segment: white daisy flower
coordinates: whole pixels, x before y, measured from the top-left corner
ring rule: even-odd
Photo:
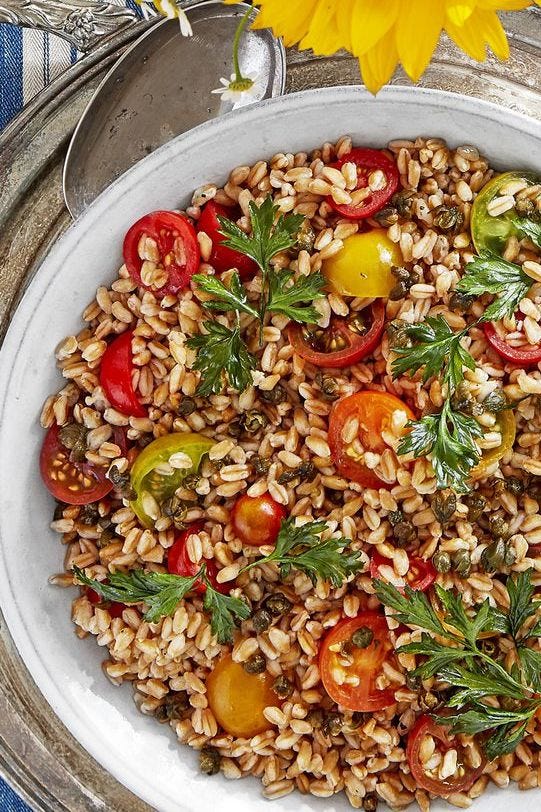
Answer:
[[[260,76],[256,73],[251,72],[237,79],[236,74],[232,73],[230,79],[220,78],[221,87],[215,89],[211,91],[214,94],[219,94],[223,101],[229,101],[233,102],[233,110],[259,100],[264,96],[264,87]]]
[[[192,28],[185,11],[177,4],[176,0],[154,0],[153,4],[158,11],[169,19],[178,18],[181,32],[183,36],[192,36],[193,33]],[[148,20],[155,15],[153,10],[147,2],[138,2],[141,7],[144,18]]]

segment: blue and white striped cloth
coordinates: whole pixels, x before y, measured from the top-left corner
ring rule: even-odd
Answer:
[[[77,60],[80,55],[75,48],[59,37],[42,32],[0,23],[0,130],[39,92]],[[126,5],[134,9],[138,8],[133,0],[108,0],[119,5]]]

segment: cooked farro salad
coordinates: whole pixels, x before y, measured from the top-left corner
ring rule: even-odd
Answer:
[[[123,242],[124,263],[110,287],[101,286],[83,315],[85,328],[59,343],[55,357],[67,384],[44,405],[40,422],[47,431],[39,461],[44,483],[57,502],[52,526],[65,544],[65,570],[50,581],[79,589],[71,610],[78,637],[92,635],[108,653],[103,670],[112,683],[132,682],[137,708],[173,728],[179,740],[200,751],[200,770],[231,779],[259,775],[266,798],[278,798],[296,790],[324,798],[343,791],[352,806],[373,812],[381,801],[396,809],[416,802],[425,811],[435,795],[465,809],[491,784],[529,789],[541,785],[541,181],[522,170],[497,175],[473,145],[452,149],[439,138],[394,141],[381,150],[355,146],[345,137],[310,153],[284,154],[233,169],[223,188],[212,182],[196,190],[186,211],[156,211],[134,223]]]

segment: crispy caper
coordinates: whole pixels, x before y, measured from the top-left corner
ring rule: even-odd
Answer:
[[[96,503],[89,503],[89,504],[82,506],[79,511],[78,517],[78,521],[86,525],[95,525],[98,521],[100,517],[99,511]]]
[[[173,495],[161,503],[161,511],[164,516],[173,520],[175,524],[180,524],[186,519],[187,509],[186,503],[177,496]]]
[[[464,496],[464,502],[468,509],[468,520],[471,522],[477,522],[482,515],[486,506],[486,500],[479,492],[474,492]]]
[[[249,461],[253,467],[256,474],[260,475],[264,475],[270,470],[271,460],[257,455],[254,455]]]
[[[245,413],[243,423],[245,431],[249,434],[255,434],[267,426],[269,421],[265,414],[262,413],[255,410],[250,410]]]
[[[409,324],[401,319],[397,319],[390,322],[387,326],[386,330],[390,347],[393,349],[403,349],[411,346],[411,340],[408,334]]]
[[[272,390],[259,390],[259,396],[263,401],[274,404],[284,403],[287,399],[287,393],[285,389],[281,384],[277,384]]]
[[[331,400],[336,400],[339,396],[337,380],[329,375],[325,375],[318,371],[315,377],[315,381],[321,390],[326,399]]]
[[[292,481],[294,479],[298,478],[302,481],[310,482],[314,480],[317,474],[317,470],[314,464],[310,461],[303,461],[297,468],[289,470],[281,474],[278,480],[279,484],[285,484]]]
[[[510,476],[504,479],[504,486],[506,490],[516,496],[519,496],[523,494],[526,488],[526,484],[524,480],[514,476]]]
[[[257,610],[254,614],[252,618],[253,627],[257,634],[261,634],[269,628],[272,622],[272,616],[270,612],[262,608]]]
[[[398,509],[389,512],[388,517],[390,523],[393,527],[404,520],[404,515],[402,510]]]
[[[200,770],[203,773],[210,776],[218,773],[220,769],[221,758],[217,749],[208,745],[206,745],[201,749],[199,758]]]
[[[366,794],[362,800],[362,807],[365,812],[376,812],[379,802],[378,795],[374,792]]]
[[[292,604],[283,593],[279,592],[274,593],[274,594],[267,596],[263,602],[262,607],[269,612],[272,616],[276,617],[284,615],[290,612]]]
[[[273,689],[280,699],[287,699],[294,692],[294,687],[290,680],[282,674],[281,676],[277,677],[273,684]]]
[[[183,416],[187,416],[191,414],[196,410],[197,406],[195,399],[187,396],[182,399],[178,407],[178,413]]]
[[[440,698],[435,694],[430,691],[423,691],[419,698],[419,705],[421,709],[426,712],[431,712],[435,710],[441,706],[442,702]]]
[[[266,660],[263,654],[256,652],[249,659],[243,663],[243,667],[246,672],[250,674],[259,674],[265,672],[266,668]]]
[[[451,294],[449,298],[449,308],[454,311],[460,314],[468,311],[475,300],[475,295],[465,293],[461,291],[455,290]]]
[[[514,552],[508,543],[504,538],[498,538],[485,548],[481,555],[480,563],[485,572],[495,572],[499,570],[503,567],[509,566],[514,563],[515,557]]]
[[[414,691],[418,691],[422,685],[422,681],[420,676],[411,672],[406,672],[406,685],[408,689]]]
[[[296,240],[296,248],[299,253],[303,249],[309,253],[313,251],[314,244],[316,236],[308,218],[306,218],[297,233]]]
[[[325,735],[330,736],[337,736],[341,733],[343,726],[343,720],[341,715],[337,712],[328,712],[324,718],[322,729]]]
[[[449,522],[456,510],[457,501],[456,496],[453,492],[445,496],[443,493],[437,493],[432,500],[432,509],[439,523],[444,526]]]
[[[451,560],[452,564],[452,568],[461,578],[467,578],[471,572],[471,556],[469,551],[463,549],[458,551],[453,555]]]
[[[183,487],[189,490],[194,490],[198,485],[201,479],[199,475],[195,472],[189,472],[184,478],[182,482]]]
[[[351,716],[348,726],[350,729],[355,730],[359,728],[359,726],[367,722],[371,718],[371,714],[367,712],[354,711]]]
[[[491,638],[490,638],[480,640],[478,644],[482,652],[493,659],[498,650],[498,647],[495,641]]]
[[[441,550],[438,550],[432,558],[433,565],[437,572],[442,573],[448,573],[451,569],[451,559],[449,553]]]
[[[366,626],[362,626],[352,633],[350,640],[351,644],[356,648],[364,649],[370,646],[374,638],[374,634],[373,630]]]
[[[489,520],[489,529],[491,536],[495,539],[502,537],[502,538],[506,538],[509,533],[509,524],[500,516],[492,516]]]
[[[389,299],[392,301],[398,301],[406,296],[409,290],[408,284],[402,280],[395,285],[391,288],[389,294]]]
[[[109,545],[111,542],[119,540],[119,537],[116,533],[115,529],[115,525],[111,525],[104,528],[101,533],[96,542],[97,547],[101,549]]]
[[[181,719],[184,712],[190,707],[188,695],[186,691],[180,691],[167,694],[162,705],[156,710],[155,714],[162,722]]]
[[[312,728],[316,730],[321,728],[324,720],[324,714],[322,708],[313,708],[307,713],[306,719],[312,726]]]
[[[413,523],[409,520],[405,520],[399,522],[393,526],[393,533],[394,545],[402,549],[408,546],[416,537],[416,532]]]
[[[372,216],[378,223],[381,227],[387,228],[394,224],[398,221],[398,212],[396,207],[390,206],[387,206]]]
[[[236,438],[240,437],[243,432],[243,421],[240,417],[230,421],[227,427],[227,430],[230,436]]]
[[[515,209],[520,215],[524,215],[528,216],[532,215],[536,213],[536,207],[535,203],[532,199],[528,198],[520,198],[515,200]]]
[[[475,416],[480,416],[485,411],[483,405],[477,401],[469,389],[466,381],[462,381],[458,386],[453,396],[453,405],[456,410]]]
[[[82,425],[77,423],[69,423],[59,429],[59,439],[66,449],[70,450],[70,459],[75,462],[81,462],[85,460],[87,449],[88,451],[87,440],[88,429]]]
[[[53,515],[53,520],[56,521],[63,519],[63,514],[64,508],[67,506],[63,503],[59,502],[55,505],[55,507]]]
[[[442,204],[432,211],[434,225],[442,231],[456,233],[460,231],[464,223],[464,216],[460,209],[456,206],[447,206]]]
[[[365,317],[362,312],[357,312],[350,317],[348,321],[348,327],[351,331],[356,333],[360,335],[364,335],[368,330],[369,325]]]
[[[137,498],[135,491],[131,485],[130,475],[127,473],[121,473],[116,465],[112,465],[108,471],[107,476],[113,484],[114,488],[118,495],[125,499],[132,500]]]
[[[402,217],[410,217],[413,210],[413,204],[415,196],[415,192],[408,190],[403,190],[394,194],[391,200],[392,205],[397,209],[398,214]]]
[[[499,388],[489,394],[482,402],[484,410],[493,413],[498,413],[504,410],[508,407],[508,402],[503,389]]]

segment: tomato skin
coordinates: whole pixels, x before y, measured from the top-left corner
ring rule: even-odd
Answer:
[[[516,424],[514,415],[512,410],[507,409],[500,412],[497,416],[497,423],[501,432],[502,440],[501,444],[497,448],[489,449],[483,452],[480,462],[470,473],[471,479],[475,480],[484,476],[486,472],[494,463],[498,461],[513,447],[516,434]]]
[[[385,392],[365,390],[341,399],[335,403],[330,415],[328,436],[332,459],[340,475],[369,488],[391,488],[391,484],[386,483],[364,464],[356,460],[347,453],[348,448],[342,439],[342,429],[350,417],[357,417],[359,421],[359,431],[362,445],[367,450],[380,454],[388,447],[380,436],[389,424],[395,409],[405,411],[410,421],[416,418],[409,407],[396,396]]]
[[[155,468],[168,461],[171,455],[178,452],[186,453],[191,459],[193,464],[190,472],[197,471],[203,457],[213,445],[213,441],[203,435],[192,433],[175,432],[158,438],[145,447],[137,456],[131,470],[131,484],[137,495],[136,500],[130,502],[130,506],[145,527],[153,527],[153,520],[145,511],[143,503],[143,495],[147,490],[159,501],[170,497],[179,486],[188,470],[178,469],[178,473],[165,477],[151,476]]]
[[[140,286],[152,292],[158,297],[174,294],[188,285],[191,277],[198,269],[200,262],[200,252],[195,229],[185,216],[173,211],[158,210],[143,216],[130,228],[125,237],[123,247],[124,262],[132,279]],[[160,256],[160,262],[168,271],[168,279],[164,286],[159,288],[149,286],[144,284],[141,277],[141,272],[143,261],[139,256],[138,248],[140,239],[144,235],[151,237],[157,243]]]
[[[295,352],[305,360],[321,368],[343,368],[348,367],[365,357],[371,354],[378,345],[384,329],[385,317],[385,307],[381,301],[376,301],[371,307],[372,322],[368,330],[363,336],[349,329],[347,321],[343,319],[334,319],[329,328],[346,340],[350,345],[338,351],[322,352],[312,348],[303,336],[303,327],[297,323],[291,323],[288,327],[288,339]]]
[[[492,348],[503,358],[519,366],[523,367],[535,365],[541,361],[541,346],[532,345],[528,344],[521,347],[513,347],[500,336],[492,322],[488,322],[483,325],[484,332],[487,339]]]
[[[84,505],[100,500],[110,493],[113,488],[112,482],[106,478],[106,468],[101,469],[88,463],[73,462],[69,461],[69,451],[62,445],[59,435],[59,427],[55,424],[47,431],[40,453],[40,471],[42,479],[47,489],[58,501],[73,505]],[[84,486],[78,477],[87,477],[91,482],[90,486]],[[59,470],[66,477],[62,480],[54,476]],[[64,462],[62,467],[53,465],[59,458]]]
[[[125,415],[137,417],[147,417],[147,411],[141,404],[133,388],[132,383],[133,360],[131,343],[133,338],[133,331],[128,331],[118,336],[107,348],[101,360],[100,373],[100,383],[111,406]]]
[[[384,616],[374,611],[367,611],[361,613],[352,619],[347,618],[339,622],[327,635],[320,646],[319,667],[324,688],[332,699],[338,704],[353,711],[377,711],[388,707],[395,703],[394,691],[390,689],[380,690],[375,687],[375,681],[380,672],[382,664],[392,649],[388,627]],[[360,678],[359,686],[352,686],[348,684],[338,685],[333,676],[333,671],[336,666],[340,667],[338,661],[339,652],[333,652],[329,647],[348,641],[356,630],[366,626],[374,632],[374,639],[366,649],[354,649],[352,654],[354,661],[349,670],[351,674]]]
[[[286,509],[268,494],[256,497],[251,497],[245,494],[238,499],[232,509],[231,520],[235,532],[243,543],[253,546],[271,545],[275,543],[279,532],[281,524],[287,515]]]
[[[459,778],[456,774],[446,779],[437,779],[427,775],[422,765],[420,752],[424,737],[429,735],[436,739],[441,748],[444,752],[458,745],[459,753],[461,748],[456,737],[449,737],[445,727],[436,723],[431,717],[424,715],[419,718],[409,733],[406,751],[406,755],[412,775],[415,779],[418,786],[439,797],[446,797],[456,792],[467,792],[483,772],[486,762],[484,758],[478,768],[466,768],[463,776]]]
[[[104,601],[98,593],[93,589],[86,586],[85,591],[86,596],[92,605],[98,605],[107,610],[112,618],[117,618],[122,616],[123,611],[127,608],[125,604],[118,602],[114,602]]]
[[[419,557],[410,557],[409,562],[409,570],[405,577],[406,582],[411,589],[424,592],[433,584],[437,576],[437,573],[432,563]],[[372,578],[379,579],[383,578],[380,572],[380,566],[392,566],[392,561],[386,558],[377,551],[373,553],[370,563],[370,574]],[[399,591],[404,594],[404,588],[398,587]]]
[[[236,220],[237,210],[232,210],[215,202],[211,199],[203,208],[197,224],[197,232],[204,231],[212,242],[212,251],[209,262],[219,274],[234,268],[238,270],[240,278],[245,281],[252,278],[258,270],[257,264],[249,257],[222,244],[226,238],[220,231],[221,228],[218,217]]]
[[[266,672],[259,674],[248,674],[241,664],[233,661],[231,655],[225,655],[213,668],[206,681],[208,703],[220,726],[228,733],[237,737],[250,738],[271,728],[271,724],[263,715],[264,708],[278,704],[278,699],[272,688],[273,678]]]
[[[197,534],[205,528],[203,522],[196,522],[180,533],[169,550],[168,549],[167,561],[168,572],[175,575],[191,577],[199,571],[200,566],[190,560],[187,550],[187,542],[189,537],[193,534]],[[221,584],[217,582],[216,577],[218,571],[215,564],[212,560],[205,561],[206,567],[206,573],[212,587],[223,594],[227,594],[229,590],[227,584]],[[207,587],[205,583],[199,581],[193,586],[193,591],[199,594],[205,594]]]
[[[502,186],[512,181],[523,180],[530,186],[539,183],[539,179],[534,173],[511,171],[499,175],[491,179],[481,190],[474,200],[471,213],[471,232],[474,245],[478,253],[485,251],[501,255],[510,236],[515,235],[520,239],[524,236],[516,224],[516,211],[512,209],[496,216],[488,215],[487,205],[497,196]]]
[[[342,250],[323,262],[322,270],[333,290],[341,295],[358,297],[387,298],[397,282],[390,269],[403,265],[402,254],[398,245],[392,242],[384,229],[375,228],[368,231],[355,234],[345,240]]]
[[[327,199],[328,204],[343,216],[355,220],[370,217],[381,209],[396,191],[399,181],[399,175],[397,167],[394,161],[381,151],[367,148],[353,148],[349,153],[345,155],[333,166],[339,169],[346,163],[352,162],[356,164],[358,179],[356,189],[366,188],[368,184],[368,177],[371,172],[377,169],[382,170],[386,176],[386,185],[383,189],[372,192],[367,198],[358,205],[348,204],[337,204],[330,195]]]

